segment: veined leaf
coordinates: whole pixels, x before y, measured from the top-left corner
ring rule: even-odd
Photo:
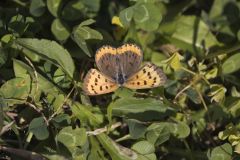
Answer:
[[[42,58],[52,63],[53,64],[58,66],[62,68],[62,70],[66,72],[70,78],[73,78],[73,74],[75,70],[75,67],[72,58],[67,50],[65,49],[60,45],[54,41],[43,39],[42,40],[29,38],[20,38],[15,41],[17,45],[23,49],[30,50],[41,57]]]

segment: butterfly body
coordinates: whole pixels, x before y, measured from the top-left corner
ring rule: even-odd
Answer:
[[[126,80],[123,74],[122,73],[118,73],[117,75],[116,82],[117,83],[121,86],[125,83]]]
[[[162,70],[155,65],[151,63],[147,63],[141,67],[140,66],[143,58],[143,54],[140,48],[133,44],[126,44],[118,48],[114,48],[110,46],[104,46],[98,49],[96,52],[95,58],[96,64],[99,70],[93,69],[90,70],[84,79],[83,90],[88,95],[96,95],[103,94],[115,91],[118,87],[126,87],[132,89],[139,89],[152,88],[157,87],[163,85],[166,81],[166,77]]]

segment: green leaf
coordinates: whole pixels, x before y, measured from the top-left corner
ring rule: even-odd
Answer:
[[[58,68],[54,73],[53,80],[54,82],[63,88],[69,88],[71,84],[71,79],[66,75],[67,74],[63,72],[61,68]]]
[[[104,148],[109,154],[111,157],[111,159],[118,160],[130,160],[134,159],[138,160],[138,154],[131,150],[131,149],[124,147],[119,144],[118,144],[115,142],[109,137],[105,134],[103,133],[98,135],[97,136],[97,137],[101,144]]]
[[[202,45],[204,41],[204,43],[206,48],[209,48],[213,46],[220,45],[221,45],[217,40],[213,34],[211,32],[208,26],[199,18],[195,16],[179,16],[175,21],[171,22],[167,26],[161,25],[159,29],[159,32],[164,34],[164,38],[168,41],[175,44],[178,47],[182,49],[189,50],[195,54],[199,52],[202,48],[203,47]],[[170,27],[174,27],[174,29],[169,30]]]
[[[222,73],[225,74],[230,74],[234,72],[235,72],[240,69],[240,64],[239,60],[240,56],[240,53],[237,53],[233,55],[229,57],[229,58],[225,60],[222,66]]]
[[[120,88],[114,92],[112,100],[113,99],[117,97],[126,98],[128,98],[133,97],[134,93],[132,90],[125,88]]]
[[[47,6],[49,11],[53,16],[58,17],[58,16],[63,4],[62,1],[63,0],[47,0]]]
[[[62,13],[62,17],[67,20],[73,21],[78,19],[82,17],[82,13],[85,8],[85,7],[82,1],[75,0],[71,0],[71,2],[70,0],[64,8],[63,7]]]
[[[190,133],[190,129],[188,125],[186,123],[182,122],[178,122],[178,124],[174,125],[176,124],[172,124],[173,127],[172,130],[175,136],[180,139],[181,138],[186,138]],[[173,129],[174,128],[176,129]]]
[[[160,10],[156,5],[157,4],[149,3],[139,3],[134,6],[134,13],[133,17],[135,22],[136,22],[137,26],[138,27],[147,31],[152,31],[156,30],[159,26],[160,23],[162,19],[161,11]]]
[[[66,125],[66,126],[70,124],[71,120],[70,122],[70,118],[69,115],[65,114],[60,114],[58,115],[52,119],[53,122],[59,126],[56,127],[61,127],[65,125]]]
[[[87,40],[95,39],[100,40],[103,38],[101,34],[97,31],[87,26],[84,25],[87,25],[92,24],[94,21],[91,19],[84,21],[76,27],[75,28],[73,32],[73,39],[82,50],[89,56],[91,56],[91,52],[88,47],[86,41]]]
[[[217,77],[218,72],[218,68],[216,67],[214,67],[214,68],[208,71],[205,75],[206,79],[212,79]]]
[[[147,127],[143,124],[136,120],[132,119],[127,119],[126,122],[129,128],[129,133],[131,137],[131,138],[136,139],[137,139],[144,136]]]
[[[175,71],[177,71],[181,69],[182,67],[181,61],[183,58],[184,57],[179,54],[181,53],[176,52],[172,54],[172,56],[165,60],[164,59],[164,63],[165,63],[169,66]]]
[[[218,137],[219,139],[224,140],[228,138],[229,136],[234,135],[238,135],[239,133],[238,132],[238,128],[237,130],[236,126],[231,123],[229,124],[224,128],[227,128],[223,131],[219,132]]]
[[[13,63],[15,75],[17,77],[23,77],[27,74],[29,74],[32,76],[30,77],[35,77],[34,72],[34,70],[32,68],[21,61],[14,59],[13,58]],[[38,78],[38,83],[40,91],[42,91],[46,93],[51,92],[61,92],[61,90],[54,85],[54,84],[47,80],[44,76],[37,72]]]
[[[89,124],[87,123],[89,123],[93,126],[99,126],[102,122],[103,124],[103,118],[101,114],[100,117],[97,113],[93,114],[91,111],[91,108],[88,106],[86,106],[77,102],[75,102],[71,107],[73,114],[74,115],[80,119],[81,121],[81,122]]]
[[[132,21],[134,10],[133,12],[133,7],[129,7],[125,9],[120,12],[119,17],[121,22],[125,27],[129,27],[130,25],[131,19]]]
[[[66,23],[65,23],[59,19],[55,19],[52,23],[51,28],[51,30],[53,34],[56,38],[57,40],[65,42],[63,41],[66,41],[69,37],[70,35],[69,28]]]
[[[8,30],[13,33],[14,33],[15,36],[19,36],[23,34],[24,33],[26,28],[29,25],[25,23],[25,19],[23,15],[19,14],[18,14],[15,16],[11,17],[11,19],[8,24]]]
[[[165,55],[158,52],[152,52],[151,61],[152,62],[158,66],[163,66],[163,62],[166,58],[166,56]]]
[[[90,154],[89,152],[88,159],[91,160],[97,159],[102,160],[107,160],[107,158],[105,158],[103,148],[100,143],[95,136],[91,136],[89,137],[91,145],[95,147],[91,147]]]
[[[72,127],[70,126],[68,127],[66,127],[61,130],[57,136],[58,141],[62,143],[67,147],[71,147],[70,148],[79,146],[83,146],[87,141],[87,137],[86,130],[84,128],[80,128],[72,129]]]
[[[45,4],[43,0],[31,0],[30,9],[30,13],[34,16],[39,17],[44,14],[45,10]]]
[[[240,116],[240,111],[239,113],[240,109],[240,100],[235,100],[237,101],[233,101],[232,104],[229,105],[229,109],[230,107],[229,111],[233,117],[237,117]]]
[[[149,142],[156,145],[160,145],[168,140],[169,140],[170,136],[170,132],[168,126],[163,123],[155,123],[151,124],[147,129],[147,132],[146,137]]]
[[[59,66],[67,73],[70,78],[73,78],[73,74],[75,70],[75,66],[74,65],[73,60],[70,55],[69,52],[57,43],[54,41],[47,40],[45,39],[40,40],[38,39],[24,38],[20,38],[15,41],[17,45],[23,49],[30,50],[32,51],[36,54],[40,56],[44,59],[50,62],[55,65]]]
[[[23,76],[25,77],[18,77],[10,80],[3,84],[0,89],[0,92],[3,97],[6,98],[15,99],[13,98],[20,99],[26,99],[28,97],[30,90],[31,79],[30,78],[28,75]]]
[[[211,92],[207,95],[211,97],[211,102],[213,101],[218,102],[219,102],[219,103],[224,101],[225,99],[225,94],[227,90],[223,85],[215,84],[211,84],[210,86]]]
[[[155,153],[151,153],[151,154],[144,155],[145,159],[148,160],[157,160],[157,157]]]
[[[235,16],[237,12],[240,8],[238,2],[233,0],[234,1],[225,0],[221,0],[221,3],[217,2],[219,1],[214,1],[212,5],[211,9],[208,16],[209,16],[209,21],[215,25],[211,26],[213,27],[213,30],[217,30],[218,32],[218,38],[219,40],[227,43],[231,43],[235,40],[237,32],[238,28],[239,29],[238,25],[239,17],[237,16],[238,17]]]
[[[77,33],[73,35],[73,38],[74,40],[77,44],[84,52],[84,53],[90,57],[91,57],[91,55],[92,51],[88,48],[86,41],[82,38],[77,34]]]
[[[153,144],[147,141],[140,141],[136,143],[131,147],[131,148],[137,152],[143,155],[148,154],[154,153],[155,152],[155,148]]]
[[[168,109],[166,105],[161,102],[161,101],[150,98],[142,99],[133,98],[129,97],[131,98],[123,98],[119,99],[112,103],[112,108],[113,106],[112,112],[113,110],[113,115],[121,116],[126,115],[130,116],[129,115],[138,113],[142,113],[146,112],[145,115],[146,118],[155,112],[163,113]],[[152,116],[148,118],[155,118]],[[158,118],[162,117],[161,116],[160,114]]]
[[[189,99],[196,104],[200,104],[201,102],[201,100],[196,90],[191,87],[187,89],[186,92],[185,92]]]
[[[90,28],[91,27],[84,26],[82,27],[77,27],[75,31],[74,32],[74,36],[78,36],[83,39],[86,40],[92,39],[96,39],[101,40],[103,38],[101,34],[100,32],[99,34],[99,32],[95,30]]]
[[[98,0],[82,0],[82,1],[84,5],[84,7],[85,5],[89,13],[98,12],[100,8],[100,2],[102,1]]]
[[[214,148],[210,153],[208,157],[209,157],[209,160],[231,160],[232,158],[231,159],[232,152],[232,148],[230,144],[228,143],[226,143],[222,145]]]
[[[43,117],[37,117],[39,118],[35,118],[30,122],[29,127],[29,132],[32,132],[38,140],[43,140],[48,138],[49,134],[45,120],[44,121]]]
[[[84,21],[79,24],[79,27],[87,26],[92,24],[96,22],[94,19],[88,19]]]

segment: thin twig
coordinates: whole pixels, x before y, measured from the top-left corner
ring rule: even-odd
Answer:
[[[73,92],[75,87],[74,86],[65,98],[62,105],[60,105],[56,111],[52,114],[48,120],[48,122],[52,120],[52,118],[54,118],[58,113],[58,112],[62,110],[62,107],[66,102],[70,96],[72,92]]]
[[[184,67],[181,67],[181,69],[193,75],[196,75],[196,73]]]
[[[139,92],[135,92],[135,95],[144,96],[145,96],[153,98],[158,99],[162,101],[164,98],[158,95],[159,96],[156,96],[150,93],[151,94],[147,93]]]
[[[32,68],[33,69],[33,73],[34,73],[35,79],[36,81],[35,82],[36,83],[36,91],[35,92],[37,93],[38,90],[39,89],[38,82],[40,82],[38,81],[38,75],[36,70],[34,66],[28,57],[28,58],[25,56],[24,58],[26,59],[26,60]],[[32,98],[35,99],[35,96]],[[35,94],[36,95],[36,94]]]
[[[25,104],[29,106],[35,110],[37,112],[42,115],[43,118],[47,125],[48,126],[49,125],[49,121],[48,120],[42,111],[37,107],[33,104],[28,102],[25,102]]]
[[[174,99],[175,102],[176,100],[179,96],[193,85],[193,83],[191,83],[185,87],[179,92],[177,94]]]
[[[196,92],[197,90],[198,95],[200,98],[204,107],[207,112],[208,110],[207,106],[199,90],[195,88]]]
[[[12,154],[23,158],[23,159],[36,160],[36,159],[41,160],[45,160],[46,158],[39,154],[35,152],[33,152],[21,149],[12,148],[10,147],[0,146],[0,152],[7,152]]]
[[[93,135],[97,135],[108,131],[108,127],[106,125],[104,128],[100,128],[93,131],[87,131],[87,135],[89,136]],[[114,130],[116,128],[122,125],[122,123],[120,122],[118,122],[114,124],[110,127],[110,130]]]
[[[4,134],[6,132],[10,130],[12,125],[16,122],[13,121],[9,123],[3,127],[2,128],[0,132],[0,136]]]

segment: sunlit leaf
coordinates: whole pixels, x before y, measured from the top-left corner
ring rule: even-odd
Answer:
[[[65,127],[67,128],[63,128],[59,133],[57,137],[58,137],[58,141],[59,141],[65,145],[67,147],[82,146],[87,142],[87,138],[86,131],[84,128],[80,128],[72,129],[72,127]]]
[[[240,69],[240,64],[239,60],[240,56],[240,53],[237,53],[231,56],[225,61],[224,62],[222,66],[222,70],[223,74],[229,74],[235,72]]]
[[[73,39],[82,50],[89,56],[91,56],[91,51],[88,47],[86,41],[87,40],[95,39],[100,40],[103,38],[101,34],[97,31],[85,25],[93,24],[91,23],[95,22],[91,19],[84,21],[77,26],[74,30],[73,33]]]
[[[119,17],[115,16],[112,18],[112,24],[119,25],[117,26],[123,27],[123,24],[121,22]]]
[[[173,71],[176,71],[180,69],[181,69],[182,66],[180,61],[184,58],[177,52],[175,52],[171,57],[163,61],[163,63],[165,63],[173,69],[175,70]]]
[[[147,3],[139,3],[134,6],[134,13],[133,17],[135,22],[136,22],[137,26],[138,27],[147,31],[153,31],[157,29],[162,19],[161,11],[159,9],[156,5],[157,4]]]
[[[222,145],[214,148],[210,153],[209,158],[211,160],[231,160],[232,150],[232,148],[230,144],[226,143]]]
[[[70,35],[69,28],[64,22],[59,19],[55,19],[52,24],[51,26],[51,30],[54,35],[55,36],[57,40],[62,41],[68,40],[67,39]]]
[[[48,9],[53,16],[57,17],[58,16],[63,3],[62,4],[62,0],[47,0],[47,5]]]
[[[130,25],[133,15],[133,7],[128,7],[130,8],[127,8],[121,11],[119,15],[120,20],[123,25],[127,27]]]
[[[131,147],[131,148],[137,152],[141,154],[149,154],[154,152],[155,150],[154,145],[147,141],[140,141],[136,143]]]
[[[138,157],[137,153],[130,149],[120,145],[121,144],[118,144],[111,139],[106,135],[105,134],[101,134],[97,136],[98,139],[104,148],[107,150],[111,157],[111,159],[118,160],[128,160],[137,159]]]
[[[25,77],[20,77],[12,79],[8,81],[1,86],[0,91],[1,95],[5,98],[9,98],[23,99],[27,98],[28,94],[30,93],[30,89],[31,81],[29,76],[27,75],[23,76]]]
[[[207,95],[211,97],[211,101],[220,102],[224,101],[225,97],[225,93],[227,90],[226,88],[221,85],[216,84],[213,84],[209,87],[211,88],[211,92]]]

